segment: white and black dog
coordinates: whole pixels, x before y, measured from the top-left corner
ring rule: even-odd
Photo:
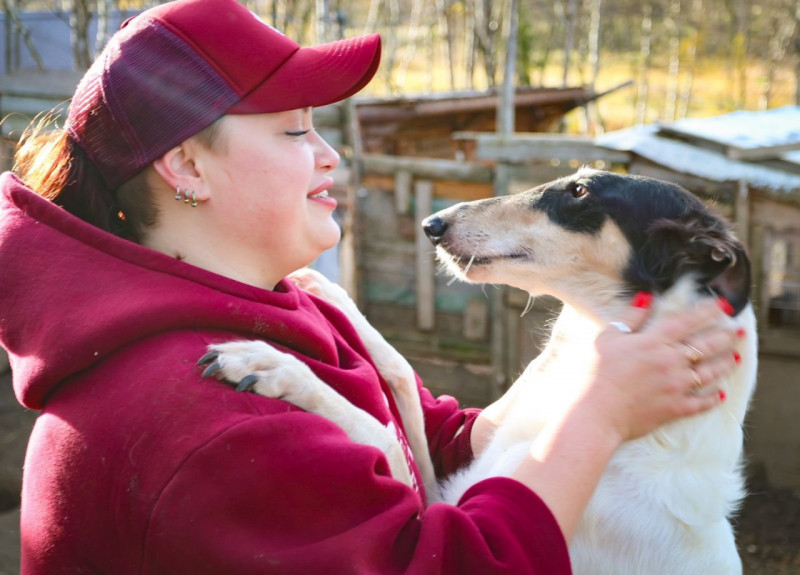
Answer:
[[[344,291],[311,271],[301,271],[293,278],[300,286],[338,305],[348,314],[398,401],[410,442],[429,492],[453,504],[469,486],[487,477],[511,474],[552,413],[562,413],[577,367],[593,354],[597,334],[622,314],[634,292],[654,292],[653,318],[687,308],[703,297],[722,296],[733,305],[732,321],[748,334],[740,343],[741,363],[733,374],[709,387],[726,393],[726,402],[707,413],[675,422],[622,446],[609,463],[569,548],[576,575],[735,575],[742,572],[729,519],[744,495],[741,467],[744,416],[755,385],[757,356],[754,312],[749,304],[750,264],[743,246],[731,234],[728,224],[687,191],[675,185],[648,178],[582,169],[578,173],[520,194],[459,204],[429,217],[422,225],[436,247],[438,257],[455,276],[472,282],[509,284],[535,295],[550,294],[564,303],[547,346],[523,373],[525,397],[514,403],[488,446],[472,464],[437,486],[425,441],[423,421],[411,367],[366,321]],[[260,342],[236,342],[212,347],[201,363],[212,363],[205,373],[272,397],[281,398],[338,423],[354,441],[374,445],[386,453],[395,478],[409,483],[407,466],[395,438],[367,414],[358,410],[316,378],[303,363]]]

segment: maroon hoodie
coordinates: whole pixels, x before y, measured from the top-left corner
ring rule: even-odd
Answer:
[[[425,509],[424,495],[392,479],[383,453],[371,447],[351,443],[338,426],[281,401],[235,391],[223,383],[201,378],[196,362],[209,344],[238,339],[263,339],[305,361],[322,380],[382,422],[403,429],[388,389],[376,372],[352,326],[337,310],[283,280],[273,292],[255,288],[198,268],[96,229],[28,190],[11,173],[0,176],[0,342],[10,353],[16,396],[24,406],[41,411],[30,440],[24,471],[21,525],[23,575],[75,573],[121,575],[413,573],[418,574],[569,574],[566,544],[551,513],[536,495],[514,480],[500,478],[483,481],[467,492],[457,507],[438,503]],[[437,472],[443,476],[470,460],[469,432],[477,412],[459,409],[452,397],[436,399],[421,389],[428,436]]]

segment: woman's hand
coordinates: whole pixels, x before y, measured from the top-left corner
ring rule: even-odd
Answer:
[[[629,326],[631,333],[612,325],[603,331],[596,340],[597,359],[592,378],[578,401],[595,414],[597,424],[617,433],[620,441],[637,438],[677,418],[696,414],[709,409],[723,401],[725,396],[713,385],[721,377],[731,372],[736,364],[734,347],[738,336],[722,309],[726,306],[709,298],[700,302],[692,308],[664,318],[642,327],[649,314],[647,307],[631,307],[620,321],[620,327]]]
[[[693,308],[645,325],[650,313],[639,297],[639,307],[632,307],[613,325],[601,332],[596,341],[597,359],[574,401],[563,414],[556,414],[532,443],[527,456],[511,476],[528,486],[546,502],[569,542],[610,458],[623,442],[643,435],[668,422],[713,408],[724,399],[712,383],[735,367],[734,344],[738,334],[728,324],[719,304],[712,300],[700,303]]]

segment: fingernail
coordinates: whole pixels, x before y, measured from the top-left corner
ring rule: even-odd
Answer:
[[[720,390],[719,393],[719,395],[720,401],[724,402],[725,401],[727,396],[726,395],[724,391]]]
[[[736,364],[740,364],[741,362],[741,356],[739,352],[735,351],[734,350],[733,354]]]
[[[746,334],[746,333],[745,329],[740,327],[740,328],[737,329],[736,333],[737,337],[742,338],[744,338]]]
[[[717,298],[717,302],[720,309],[729,316],[733,316],[734,312],[733,306],[724,298],[720,297],[721,298]]]
[[[635,294],[630,304],[634,307],[642,309],[648,309],[652,306],[653,296],[651,293],[641,291]]]

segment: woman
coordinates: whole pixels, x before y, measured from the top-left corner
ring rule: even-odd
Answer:
[[[569,412],[560,415],[513,478],[492,478],[473,487],[457,506],[425,505],[425,495],[392,479],[382,453],[350,442],[337,426],[280,401],[231,391],[227,385],[202,378],[195,363],[210,344],[237,339],[263,339],[305,361],[322,380],[385,424],[403,430],[395,405],[354,331],[341,314],[282,279],[338,242],[339,232],[331,216],[336,203],[326,195],[339,156],[312,130],[311,108],[349,97],[369,82],[379,62],[379,38],[372,36],[304,49],[256,19],[234,0],[178,0],[135,16],[117,33],[77,88],[64,130],[30,135],[17,154],[17,176],[5,173],[0,181],[0,264],[3,270],[0,339],[12,359],[16,395],[24,406],[41,411],[28,446],[22,496],[22,573],[196,574],[205,573],[569,573],[566,543],[606,463],[619,444],[674,418],[712,408],[721,398],[693,396],[678,342],[688,342],[706,355],[695,369],[708,382],[732,368],[732,333],[711,328],[721,312],[708,306],[634,334],[608,329],[597,342],[602,361]],[[472,459],[503,415],[502,402],[482,413],[458,408],[453,398],[435,399],[421,391],[431,451],[441,477]],[[636,331],[646,317],[646,297],[623,320]]]

